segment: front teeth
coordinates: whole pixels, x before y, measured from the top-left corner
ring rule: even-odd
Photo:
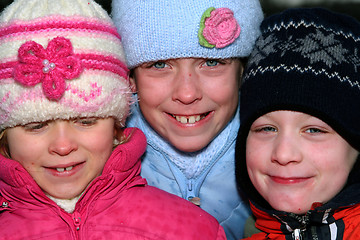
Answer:
[[[64,170],[69,171],[73,169],[73,166],[69,166],[71,167],[63,168],[57,168],[55,169],[59,172],[63,172],[66,171]]]
[[[194,123],[198,121],[200,121],[201,118],[200,115],[197,115],[188,117],[182,116],[175,116],[175,117],[177,121],[183,123],[181,124],[185,124],[190,123],[190,124]]]

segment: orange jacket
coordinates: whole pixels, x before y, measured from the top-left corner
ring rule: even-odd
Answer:
[[[303,216],[272,210],[262,210],[253,204],[250,205],[256,218],[256,227],[263,232],[256,234],[246,239],[257,240],[305,240],[309,239],[314,240],[335,240],[351,240],[360,239],[360,203],[334,209],[329,205],[336,206],[333,203],[324,205],[314,204],[313,209]]]

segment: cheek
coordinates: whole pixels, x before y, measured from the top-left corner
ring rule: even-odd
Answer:
[[[246,158],[248,162],[249,165],[257,165],[265,161],[265,157],[271,152],[271,146],[267,146],[270,144],[266,144],[264,141],[260,141],[255,138],[257,137],[253,137],[250,133],[247,139],[246,144]]]
[[[154,88],[151,84],[147,84],[147,86],[139,86],[138,89],[138,98],[140,107],[145,108],[149,108],[156,107],[164,102],[168,99],[171,99],[170,95],[172,91],[173,90],[169,87],[162,86],[158,86]]]
[[[140,97],[148,102],[154,101],[158,98],[165,95],[170,93],[172,89],[172,81],[171,77],[165,77],[161,76],[155,77],[150,77],[144,74],[137,74],[136,77],[136,85],[139,98]]]
[[[238,81],[234,79],[225,78],[221,79],[214,79],[211,84],[207,81],[201,85],[203,89],[207,94],[207,95],[218,102],[226,103],[229,102],[238,102],[236,101],[239,96],[239,88],[237,82]]]
[[[101,152],[112,148],[115,136],[116,136],[114,131],[109,131],[105,132],[99,132],[99,135],[96,134],[93,138],[95,140],[91,141],[88,141],[88,146],[95,151],[101,153]],[[103,137],[98,137],[101,136]]]
[[[249,175],[250,179],[253,181],[256,175],[256,172],[260,171],[261,166],[265,165],[264,164],[264,160],[261,152],[257,146],[260,146],[258,145],[257,145],[256,141],[252,141],[251,139],[247,141],[246,150],[246,162],[247,168]]]
[[[40,159],[41,155],[44,151],[44,149],[41,143],[36,142],[34,145],[34,141],[30,142],[28,141],[24,141],[24,138],[17,138],[20,140],[16,142],[12,141],[12,139],[8,139],[9,143],[9,153],[12,159],[19,162],[22,166],[28,170],[29,170],[33,167],[36,166],[36,159]]]
[[[115,139],[117,132],[115,128],[115,124],[113,119],[106,119],[108,120],[99,121],[98,125],[88,131],[85,131],[83,135],[82,133],[78,134],[77,142],[79,146],[79,150],[83,148],[93,155],[102,155],[106,154],[107,155],[112,151],[114,139]]]
[[[109,155],[112,151],[115,135],[116,137],[116,133],[113,128],[108,128],[110,129],[104,131],[100,131],[99,133],[93,135],[92,139],[94,140],[89,142],[88,141],[88,145],[89,149],[98,155]],[[98,137],[101,136],[103,137]]]
[[[216,104],[218,107],[218,112],[221,113],[221,117],[224,124],[226,124],[233,117],[236,112],[239,100],[239,93],[238,91],[234,91],[234,88],[230,89],[223,89],[222,90],[220,86],[216,90],[212,90],[210,94],[212,95],[208,95],[212,102]]]
[[[257,189],[257,184],[261,184],[262,179],[267,172],[271,165],[271,155],[273,147],[271,143],[267,143],[259,140],[250,133],[249,134],[246,144],[246,158],[247,168],[250,179],[253,183]]]
[[[335,144],[327,146],[316,146],[312,148],[308,148],[307,152],[312,154],[307,157],[312,160],[313,165],[315,165],[320,171],[324,173],[328,173],[329,177],[331,176],[335,177],[339,176],[339,178],[345,178],[351,170],[357,158],[357,153],[353,154],[355,153],[347,150],[349,148],[341,147],[341,143],[337,143],[339,144]]]

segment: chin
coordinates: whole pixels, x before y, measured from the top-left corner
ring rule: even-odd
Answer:
[[[62,192],[53,192],[49,191],[51,192],[46,192],[46,194],[47,194],[54,198],[58,199],[69,200],[77,197],[81,195],[83,193],[81,192],[72,192],[68,191]]]
[[[283,205],[279,206],[276,204],[271,204],[271,205],[275,210],[287,212],[296,214],[301,215],[307,213],[308,210],[310,210],[310,207],[300,206],[292,205],[290,204],[285,206]]]
[[[195,152],[200,150],[206,146],[197,146],[191,145],[187,146],[177,145],[173,145],[175,148],[181,151],[186,152]]]
[[[200,142],[194,139],[190,139],[186,140],[186,139],[182,141],[184,142],[178,142],[180,141],[174,142],[170,141],[171,145],[175,147],[177,149],[184,152],[195,152],[200,150],[206,147],[209,143],[210,142],[202,143],[204,142]]]

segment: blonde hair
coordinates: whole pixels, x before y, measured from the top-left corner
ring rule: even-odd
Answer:
[[[132,135],[132,131],[127,137],[124,133],[124,132],[123,128],[119,122],[116,122],[115,125],[115,129],[117,134],[116,135],[113,142],[113,149],[117,148],[116,147],[129,141]]]

